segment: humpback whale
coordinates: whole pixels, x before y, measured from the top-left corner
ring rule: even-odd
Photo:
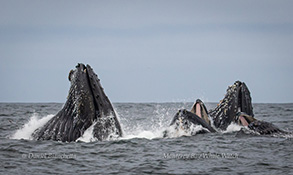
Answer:
[[[70,71],[68,78],[71,83],[67,100],[61,110],[43,126],[34,131],[32,135],[35,140],[53,140],[67,142],[75,141],[84,134],[85,130],[86,130],[93,125],[93,135],[96,139],[101,141],[113,137],[118,137],[122,136],[122,132],[120,124],[117,118],[116,114],[110,101],[106,95],[97,76],[89,65],[80,64],[76,65],[76,69]]]
[[[193,135],[201,133],[214,132],[216,132],[214,128],[211,127],[210,122],[208,115],[207,109],[202,101],[198,99],[194,104],[191,109],[190,111],[183,109],[179,110],[175,115],[172,120],[170,126],[174,126],[175,130],[175,131],[179,131],[180,129],[186,132],[190,132],[192,136]],[[202,130],[196,130],[196,132],[192,131],[191,128],[192,125],[198,125],[202,126]],[[164,137],[168,136],[168,131],[164,131]]]
[[[244,126],[258,134],[263,135],[267,135],[279,133],[277,134],[289,134],[289,132],[287,132],[278,128],[278,127],[271,123],[265,121],[257,120],[257,119],[242,112],[239,112],[236,117],[235,119],[238,124]]]
[[[250,92],[248,88],[244,82],[236,81],[233,85],[228,87],[227,92],[223,100],[222,99],[216,108],[209,111],[208,114],[212,119],[215,127],[221,130],[226,130],[229,125],[233,122],[238,124],[242,126],[246,126],[249,129],[259,134],[264,135],[272,134],[277,133],[289,133],[280,129],[276,126],[271,123],[263,121],[257,120],[259,119],[254,118],[253,109],[251,99]]]
[[[231,124],[231,122],[235,121],[236,114],[239,112],[243,112],[253,117],[254,116],[253,111],[251,100],[250,92],[248,88],[244,82],[236,81],[233,85],[228,87],[227,92],[223,100],[220,101],[220,102],[215,109],[211,110],[208,112],[209,116],[213,119],[214,126],[222,130],[226,130],[229,125]]]

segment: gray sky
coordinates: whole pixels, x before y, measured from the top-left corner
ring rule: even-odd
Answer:
[[[112,102],[162,102],[193,101],[199,97],[206,102],[216,102],[223,98],[228,86],[238,80],[245,81],[250,90],[254,102],[293,102],[293,71],[292,67],[293,63],[293,1],[277,0],[214,1],[206,0],[199,1],[173,0],[99,1],[10,1],[0,0],[0,77],[1,81],[0,102],[65,102],[70,85],[67,77],[69,72],[79,62],[91,65],[100,78],[106,93]]]

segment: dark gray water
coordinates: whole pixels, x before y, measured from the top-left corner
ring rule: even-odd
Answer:
[[[241,174],[293,174],[292,168],[293,162],[292,135],[287,135],[274,137],[250,135],[239,132],[239,127],[235,126],[225,133],[212,133],[189,136],[176,135],[170,138],[162,138],[162,131],[167,128],[177,110],[181,108],[191,109],[192,103],[167,103],[157,104],[149,103],[145,104],[131,103],[114,103],[115,108],[120,117],[120,121],[124,131],[124,139],[99,142],[90,142],[90,134],[85,134],[81,142],[66,143],[51,141],[34,141],[29,138],[31,132],[37,127],[58,112],[63,104],[1,104],[0,106],[0,156],[0,174],[117,174]],[[281,128],[293,131],[293,104],[254,104],[255,118],[271,122]],[[216,104],[207,104],[208,109]]]

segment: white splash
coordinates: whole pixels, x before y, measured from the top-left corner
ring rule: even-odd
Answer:
[[[163,133],[164,129],[159,129],[154,131],[146,130],[139,130],[134,133],[129,133],[122,136],[124,137],[120,138],[120,139],[124,140],[136,138],[143,138],[151,140],[157,138],[161,138],[163,137]]]
[[[143,138],[151,140],[152,139],[159,138],[163,138],[163,131],[166,130],[161,128],[157,130],[143,130],[136,128],[137,130],[132,131],[131,133],[127,132],[123,132],[123,133],[122,137],[118,137],[112,136],[114,137],[109,136],[107,140],[125,140],[137,138]],[[94,129],[95,122],[91,127],[87,129],[81,137],[76,140],[76,141],[89,142],[93,142],[98,140],[94,137],[93,129]]]
[[[227,128],[224,132],[223,130],[223,133],[229,133],[239,131],[243,128],[245,127],[243,126],[241,126],[237,124],[232,122]]]
[[[21,128],[16,131],[11,137],[11,139],[25,139],[32,140],[32,134],[37,128],[41,127],[51,119],[54,115],[48,115],[42,118],[38,118],[40,117],[35,113],[25,125]]]
[[[93,133],[95,125],[97,124],[100,126],[104,126],[111,125],[107,128],[101,128],[103,131],[103,133],[107,133],[109,134],[106,139],[105,137],[104,139],[108,141],[113,140],[117,140],[119,137],[120,136],[115,133],[118,133],[117,129],[115,126],[115,121],[114,116],[105,116],[100,118],[96,121],[86,130],[85,131],[82,136],[77,139],[76,141],[89,142],[93,142],[98,140],[98,139],[94,137],[94,133]],[[118,122],[119,122],[119,118],[117,117]]]
[[[88,142],[92,142],[97,140],[94,138],[93,131],[95,123],[91,125],[84,133],[81,137],[76,140],[77,141]]]
[[[165,136],[169,138],[173,138],[185,136],[191,136],[195,135],[199,132],[203,130],[209,131],[207,129],[200,125],[197,125],[191,124],[188,129],[183,129],[185,128],[178,126],[180,127],[172,126],[168,127],[165,132]]]

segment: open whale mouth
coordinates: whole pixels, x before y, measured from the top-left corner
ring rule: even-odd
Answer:
[[[280,129],[276,126],[271,123],[263,121],[258,120],[253,117],[242,112],[238,112],[236,118],[236,123],[238,123],[240,125],[248,127],[251,130],[259,134],[263,135],[280,134],[288,134],[288,132]]]
[[[235,119],[235,122],[239,124],[239,125],[246,126],[247,126],[251,123],[257,120],[253,117],[243,112],[238,112]]]
[[[210,121],[208,116],[208,112],[206,107],[203,102],[199,99],[198,98],[192,107],[191,112],[195,114],[201,118],[206,121],[207,124],[210,124]]]
[[[194,113],[186,110],[187,109],[182,109],[177,112],[173,118],[172,122],[171,122],[170,126],[174,125],[176,130],[181,129],[185,131],[188,131],[191,127],[193,125],[199,125],[203,127],[204,129],[201,130],[196,132],[197,133],[204,133],[207,131],[212,132],[216,132],[205,120]]]

